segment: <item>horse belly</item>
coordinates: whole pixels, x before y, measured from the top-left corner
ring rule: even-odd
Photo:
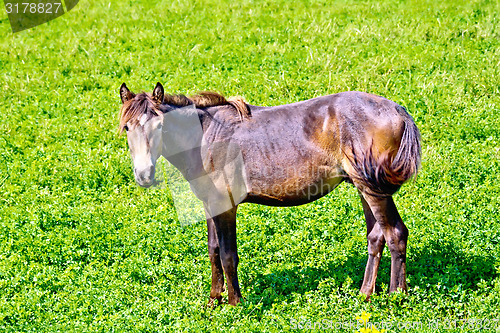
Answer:
[[[345,178],[340,168],[327,166],[313,166],[309,164],[305,164],[300,167],[295,166],[277,170],[276,168],[272,168],[266,173],[265,167],[259,170],[260,177],[249,177],[249,193],[245,201],[255,203],[274,206],[292,206],[299,205],[311,202],[327,194],[337,187]]]

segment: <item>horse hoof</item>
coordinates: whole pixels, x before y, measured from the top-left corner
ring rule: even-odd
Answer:
[[[228,302],[230,305],[235,306],[236,306],[242,302],[242,299],[239,297],[234,297],[236,298],[229,299]]]
[[[217,298],[215,297],[210,297],[209,301],[207,305],[207,308],[213,309],[217,307],[217,306],[221,304],[222,297]]]
[[[364,302],[371,302],[371,294],[366,293],[363,291],[361,289],[359,293],[360,297],[360,298],[364,298]]]

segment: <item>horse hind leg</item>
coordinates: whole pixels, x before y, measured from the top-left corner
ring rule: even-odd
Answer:
[[[399,290],[407,291],[406,274],[406,253],[408,234],[408,230],[402,220],[394,203],[392,196],[381,197],[368,194],[364,191],[362,195],[373,215],[376,221],[372,231],[376,230],[377,224],[380,229],[391,254],[391,274],[389,291],[392,292]]]
[[[376,279],[383,250],[385,243],[384,235],[380,226],[377,222],[368,204],[360,191],[360,197],[362,202],[367,228],[368,261],[367,261],[361,292],[367,296],[367,300],[369,299],[371,294],[374,292]]]

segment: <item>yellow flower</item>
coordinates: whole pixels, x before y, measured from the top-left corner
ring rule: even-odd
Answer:
[[[362,321],[366,327],[366,323],[370,320],[369,319],[371,316],[372,315],[368,313],[364,311],[363,311],[360,317],[356,317],[356,318],[358,321]]]
[[[363,323],[364,327],[359,329],[358,333],[383,333],[387,331],[383,329],[382,330],[378,330],[374,325],[370,325],[370,327],[368,327],[368,322],[371,316],[372,315],[368,313],[363,311],[361,315],[361,316],[355,318],[359,321]]]

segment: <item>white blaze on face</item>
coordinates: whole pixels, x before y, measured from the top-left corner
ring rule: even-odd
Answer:
[[[140,126],[144,126],[147,121],[147,116],[148,115],[144,114],[142,116],[138,118]]]
[[[156,161],[161,154],[162,138],[161,128],[162,122],[162,117],[158,116],[148,119],[146,115],[142,115],[139,119],[139,124],[133,128],[128,127],[127,136],[130,151],[134,166],[134,173],[136,181],[140,186],[147,187],[152,186],[154,179]]]

